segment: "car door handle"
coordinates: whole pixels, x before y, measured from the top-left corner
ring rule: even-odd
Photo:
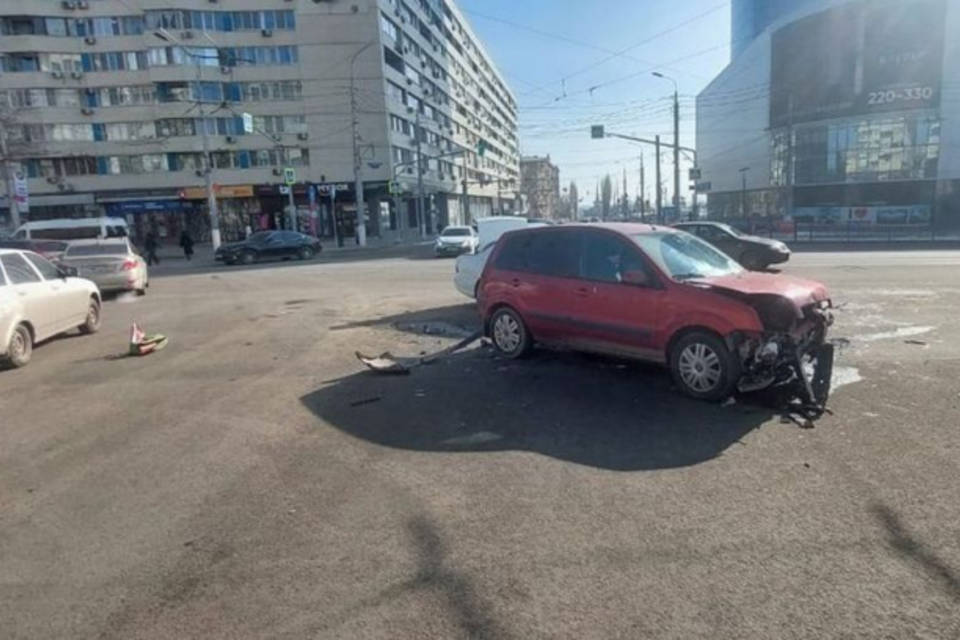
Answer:
[[[590,295],[591,291],[588,287],[580,287],[575,290],[575,295],[582,297],[586,297]]]

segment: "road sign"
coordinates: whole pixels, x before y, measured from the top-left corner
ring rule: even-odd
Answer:
[[[696,185],[696,190],[700,192],[710,192],[712,189],[712,182],[707,181],[705,182],[698,182]]]
[[[700,180],[702,174],[700,168],[691,168],[689,171],[689,180],[694,181]]]
[[[290,167],[285,167],[283,171],[284,184],[290,186],[296,183],[296,173],[294,168]]]
[[[279,187],[279,191],[280,195],[289,195],[291,191],[291,186],[289,185],[282,185]]]
[[[393,180],[389,182],[389,193],[392,195],[397,195],[401,194],[403,190],[402,187],[398,181]]]
[[[17,204],[19,212],[24,213],[29,212],[29,190],[26,175],[21,171],[17,171],[14,175],[14,200]]]
[[[601,139],[605,137],[604,125],[595,125],[591,127],[591,138],[596,139]]]
[[[244,133],[248,134],[252,134],[254,131],[254,121],[253,117],[250,113],[242,112],[243,129]]]

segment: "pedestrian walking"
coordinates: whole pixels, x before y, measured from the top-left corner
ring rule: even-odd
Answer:
[[[149,266],[155,263],[159,264],[160,260],[156,253],[159,246],[159,242],[157,236],[153,230],[150,230],[146,235],[144,245],[147,255],[147,264]]]
[[[185,257],[188,261],[192,259],[194,242],[188,231],[184,229],[181,234],[179,243],[183,250]]]

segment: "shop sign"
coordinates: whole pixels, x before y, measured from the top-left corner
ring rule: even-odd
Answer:
[[[214,192],[218,198],[242,198],[254,196],[254,189],[252,185],[214,185]],[[200,199],[206,199],[207,193],[205,187],[192,187],[181,189],[179,193],[180,198],[189,200]]]

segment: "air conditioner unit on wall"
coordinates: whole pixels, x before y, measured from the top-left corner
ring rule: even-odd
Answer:
[[[89,45],[95,45],[97,41],[96,37],[92,36],[88,36],[84,38],[84,42]]]

